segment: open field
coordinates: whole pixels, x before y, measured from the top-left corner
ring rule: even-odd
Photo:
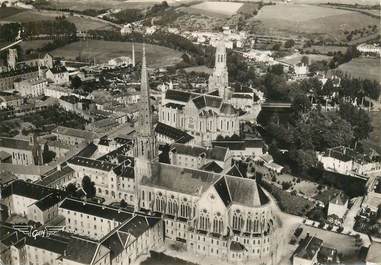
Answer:
[[[381,62],[380,58],[374,58],[360,57],[354,59],[347,63],[343,64],[338,67],[338,69],[345,73],[347,73],[356,78],[361,78],[375,80],[379,82],[381,82]]]
[[[9,21],[20,22],[28,22],[46,20],[53,20],[57,17],[62,16],[62,13],[54,11],[46,11],[28,10],[24,10],[24,11],[16,13],[13,15],[7,17],[3,20]],[[66,16],[66,19],[70,22],[74,23],[76,25],[77,29],[82,31],[100,29],[111,29],[111,26],[107,24],[100,21],[96,21],[85,17],[73,16]]]
[[[201,66],[196,66],[184,68],[184,72],[185,71],[188,73],[192,72],[201,73],[212,74],[213,70],[212,68],[208,68],[207,66],[203,65]]]
[[[193,14],[197,14],[209,16],[224,17],[229,17],[237,13],[239,10],[243,5],[242,3],[230,2],[201,2],[203,3],[196,4],[185,8],[185,11]]]
[[[75,42],[55,50],[51,53],[53,56],[62,57],[66,59],[72,60],[76,59],[80,54],[82,58],[90,59],[92,61],[94,57],[97,63],[104,63],[113,58],[123,56],[131,56],[132,48],[132,43],[126,42],[107,41],[95,40],[88,40],[90,41]],[[156,67],[173,65],[181,61],[181,57],[182,53],[169,48],[155,45],[146,44],[146,48],[147,64],[151,67]],[[135,47],[135,55],[138,62],[141,60],[142,45],[136,42]]]
[[[324,55],[310,54],[297,54],[299,53],[295,54],[278,59],[278,61],[281,61],[290,64],[295,64],[300,63],[303,56],[305,56],[309,58],[309,63],[316,62],[314,61],[319,61],[323,60],[330,61],[332,57]]]
[[[143,1],[135,0],[128,1],[118,0],[106,0],[108,1],[102,0],[51,0],[47,6],[52,7],[59,9],[68,9],[82,11],[88,9],[94,9],[98,10],[105,9],[143,9],[150,6],[155,5],[153,4],[163,2],[160,0],[141,0]],[[168,3],[170,4],[175,1],[169,0]]]
[[[304,4],[326,4],[327,2],[339,4],[349,4],[369,5],[378,5],[380,4],[379,0],[334,0],[330,1],[324,0],[293,0],[293,3]]]
[[[330,53],[339,52],[345,53],[347,49],[347,47],[343,46],[324,46],[312,45],[312,46],[307,48],[303,48],[304,51],[307,52],[312,52],[316,51],[322,54],[326,54],[330,52]]]
[[[261,22],[257,26],[257,32],[262,33],[275,35],[278,34],[283,35],[290,34],[309,37],[317,36],[334,41],[346,41],[346,36],[344,32],[369,26],[370,25],[379,25],[379,20],[375,18],[353,11],[337,9],[312,5],[301,5],[293,4],[289,5],[283,4],[277,4],[263,7],[253,21]]]
[[[33,40],[31,41],[25,41],[21,42],[20,46],[21,46],[23,50],[34,49],[42,48],[43,47],[50,42],[53,42],[49,40]]]
[[[0,19],[4,19],[11,16],[24,11],[23,9],[15,8],[11,7],[7,7],[5,8],[0,8]]]
[[[70,22],[74,23],[76,26],[77,30],[83,31],[92,30],[108,30],[112,28],[111,26],[102,22],[93,20],[87,18],[75,16],[70,16],[66,19]]]
[[[20,22],[28,22],[44,20],[53,20],[57,17],[61,15],[55,12],[39,12],[36,10],[25,10],[24,8],[24,11],[19,12],[11,16],[6,17],[5,20],[9,21]]]

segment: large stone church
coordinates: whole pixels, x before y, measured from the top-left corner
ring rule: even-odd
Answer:
[[[251,88],[239,89],[234,89],[229,87],[227,61],[227,55],[224,40],[218,42],[216,49],[214,72],[209,76],[208,91],[206,94],[170,89],[163,91],[161,103],[159,107],[159,122],[183,130],[195,138],[193,144],[207,146],[211,146],[211,142],[220,135],[224,137],[233,135],[234,134],[239,135],[239,125],[243,112],[250,113],[255,113],[252,119],[254,122],[260,110],[260,104],[255,102],[255,95],[258,95],[257,91]]]
[[[246,178],[208,172],[192,168],[185,168],[157,162],[157,145],[150,105],[150,91],[144,49],[143,51],[139,120],[137,123],[134,152],[135,192],[135,210],[142,213],[163,216],[165,238],[183,245],[191,252],[212,256],[234,263],[253,262],[257,264],[275,264],[279,256],[278,250],[280,246],[278,220],[274,212],[269,198],[261,187],[257,183],[250,167]],[[167,94],[178,93],[188,102],[178,109],[189,109],[190,113],[185,115],[181,118],[174,116],[173,126],[178,127],[187,120],[185,126],[190,126],[189,116],[194,116],[193,126],[195,131],[203,132],[207,134],[214,130],[225,131],[234,131],[238,127],[237,120],[233,118],[224,120],[218,116],[218,122],[212,123],[209,128],[208,116],[218,115],[226,108],[234,110],[231,106],[227,106],[220,97],[204,95],[193,95],[189,93],[177,91],[167,91]]]

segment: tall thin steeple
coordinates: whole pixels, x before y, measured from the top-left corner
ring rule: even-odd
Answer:
[[[134,144],[134,153],[135,163],[134,167],[135,179],[135,197],[136,195],[135,209],[139,210],[140,198],[140,184],[143,178],[151,178],[152,174],[152,160],[157,156],[156,145],[156,140],[153,125],[150,101],[150,96],[149,81],[148,77],[145,53],[145,47],[143,43],[142,69],[141,70],[141,88],[139,104],[139,111],[138,120],[136,124],[136,134]]]
[[[208,90],[210,92],[218,90],[219,94],[224,100],[228,100],[230,96],[228,85],[228,76],[227,61],[227,57],[225,43],[224,39],[222,39],[217,42],[216,46],[215,63],[214,70],[212,74],[209,78]]]
[[[135,67],[135,53],[134,42],[132,45],[132,66]]]
[[[137,132],[139,136],[153,137],[153,131],[152,116],[150,102],[150,91],[148,77],[146,61],[145,50],[145,45],[143,44],[142,66],[141,71],[141,90],[140,95],[139,110],[138,125]]]

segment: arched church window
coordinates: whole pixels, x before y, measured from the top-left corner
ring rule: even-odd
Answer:
[[[200,213],[199,222],[199,229],[204,231],[208,231],[209,225],[209,215],[206,209],[205,209]]]
[[[233,229],[237,230],[241,230],[243,224],[243,220],[242,215],[239,209],[238,209],[234,211],[233,218]]]
[[[214,217],[213,220],[213,232],[215,233],[222,234],[223,230],[223,222],[221,214],[218,212],[217,212]]]

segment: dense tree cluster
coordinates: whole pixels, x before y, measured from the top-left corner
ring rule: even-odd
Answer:
[[[9,23],[1,25],[0,26],[0,40],[3,41],[14,41],[18,35],[20,30],[21,30],[21,25],[18,23]]]
[[[338,67],[340,65],[346,63],[350,61],[354,58],[359,57],[361,54],[357,49],[355,46],[349,46],[344,54],[340,51],[334,53],[333,56],[333,57],[329,63],[329,67],[332,69],[334,69]]]
[[[59,17],[54,20],[46,20],[26,22],[22,24],[23,28],[23,36],[29,37],[32,36],[44,35],[62,37],[72,37],[76,35],[77,30],[75,24],[68,21],[63,17]]]
[[[72,42],[77,41],[77,38],[75,37],[71,37],[67,38],[61,39],[56,39],[51,42],[48,43],[42,47],[37,50],[44,53],[52,51],[56,49],[64,46],[71,43]]]
[[[86,194],[87,199],[88,198],[92,198],[95,197],[96,193],[95,183],[92,181],[91,180],[89,176],[84,176],[82,180],[82,187]]]
[[[25,122],[29,122],[33,124],[38,128],[42,128],[42,126],[50,124],[55,124],[67,127],[75,128],[80,129],[84,129],[86,122],[83,118],[74,113],[65,111],[65,110],[55,107],[50,107],[45,110],[23,117],[22,120]]]

